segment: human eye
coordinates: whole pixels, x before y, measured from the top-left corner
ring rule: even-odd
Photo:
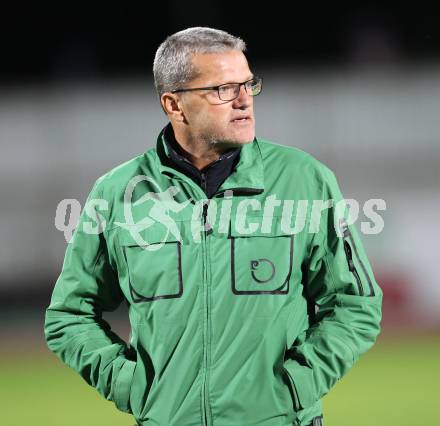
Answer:
[[[220,85],[218,89],[221,95],[230,95],[235,93],[235,90],[237,85],[232,83],[228,84]]]

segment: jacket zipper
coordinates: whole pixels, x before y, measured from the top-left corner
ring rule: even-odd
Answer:
[[[363,296],[364,293],[360,277],[355,267],[352,257],[352,253],[351,248],[347,240],[345,238],[344,240],[344,250],[346,254],[349,270],[352,272],[356,279],[360,296]],[[345,232],[344,234],[344,239],[345,237]]]
[[[212,228],[207,221],[208,204],[204,202],[202,217],[202,238],[203,260],[204,287],[206,284],[206,291],[204,293],[206,309],[204,313],[204,318],[203,337],[204,341],[203,350],[203,368],[202,391],[202,402],[203,408],[202,417],[204,426],[211,426],[211,419],[209,415],[210,407],[209,408],[208,389],[208,348],[210,343],[209,326],[209,301],[208,288],[207,257],[206,236],[212,233]],[[262,193],[264,189],[242,187],[230,189],[234,193],[241,194],[239,193],[256,194]],[[202,199],[207,196],[207,184],[206,175],[203,171],[201,174],[201,185],[204,192]],[[222,194],[229,190],[223,190],[213,194],[212,198],[216,197]],[[179,177],[180,181],[189,182],[185,180]],[[201,187],[196,187],[199,192]],[[209,227],[206,227],[207,222]],[[192,183],[189,184],[193,187]]]
[[[361,297],[364,293],[359,274],[355,268],[353,260],[351,247],[353,247],[354,252],[357,258],[363,272],[367,280],[371,296],[375,296],[374,289],[371,280],[363,263],[358,253],[351,231],[349,230],[347,222],[343,221],[341,224],[343,232],[344,242],[344,249],[346,254],[349,267],[350,271],[355,275],[358,285]]]
[[[203,251],[204,266],[203,270],[204,276],[204,300],[206,308],[204,311],[204,327],[203,334],[204,338],[203,355],[204,370],[203,383],[203,415],[204,425],[208,426],[211,424],[209,415],[208,380],[208,365],[209,361],[208,356],[208,350],[210,342],[209,329],[209,292],[208,279],[207,264],[208,266],[206,237],[207,233],[206,229],[208,204],[204,202],[202,217]],[[201,177],[202,187],[206,195],[207,187],[206,174],[202,172]]]

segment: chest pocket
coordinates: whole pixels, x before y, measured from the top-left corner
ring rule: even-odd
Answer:
[[[172,222],[171,228],[164,224],[155,222],[147,228],[140,231],[134,229],[131,231],[125,230],[119,234],[119,240],[127,270],[128,283],[131,296],[134,303],[157,301],[163,299],[180,298],[183,293],[182,262],[182,250],[181,227],[180,222]]]
[[[294,235],[281,232],[279,218],[274,217],[271,232],[267,233],[261,232],[261,218],[255,218],[254,222],[260,224],[258,231],[245,235],[233,226],[231,221],[230,234],[231,280],[232,293],[238,295],[288,294],[293,264]]]

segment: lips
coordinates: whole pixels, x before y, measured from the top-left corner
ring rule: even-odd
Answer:
[[[251,119],[251,116],[249,115],[244,115],[242,116],[238,116],[232,119],[231,121],[234,122],[244,122]]]

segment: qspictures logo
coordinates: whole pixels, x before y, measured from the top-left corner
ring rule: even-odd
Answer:
[[[196,200],[190,197],[179,197],[185,201],[178,202],[176,197],[182,189],[175,186],[163,188],[151,177],[144,175],[137,175],[129,181],[124,191],[123,212],[123,220],[115,221],[111,226],[120,228],[128,232],[139,246],[147,250],[158,250],[167,240],[170,233],[178,240],[182,239],[178,225],[173,218],[186,209],[190,209],[191,236],[194,242],[201,243],[202,233],[216,227],[217,233],[229,233],[231,218],[237,234],[245,236],[271,234],[275,221],[279,221],[280,230],[286,234],[296,234],[300,232],[318,232],[326,215],[333,218],[333,225],[337,236],[344,236],[340,224],[342,219],[348,226],[358,220],[361,209],[361,204],[355,199],[334,200],[330,199],[301,200],[280,199],[274,194],[268,195],[263,202],[253,197],[247,197],[240,200],[232,214],[232,191],[226,191],[224,197]],[[108,200],[95,198],[88,201],[81,213],[81,204],[76,199],[64,199],[57,206],[55,217],[55,227],[64,233],[66,241],[70,242],[82,214],[86,216],[81,222],[83,232],[95,235],[104,231],[108,225],[105,218],[109,209]],[[384,229],[384,220],[378,212],[386,210],[386,202],[382,199],[370,199],[363,202],[362,211],[367,220],[360,223],[361,232],[365,234],[378,234]],[[255,280],[270,280],[271,270],[269,259],[255,259],[254,270]],[[154,225],[163,227],[163,236],[160,242],[151,243],[148,239],[148,229]],[[151,190],[134,199],[135,188],[144,181]],[[139,210],[140,205],[144,216],[136,221],[132,211]]]

